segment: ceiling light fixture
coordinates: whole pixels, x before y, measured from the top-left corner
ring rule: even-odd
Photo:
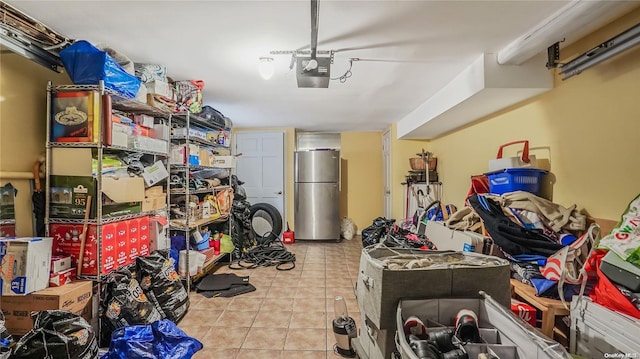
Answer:
[[[263,79],[268,80],[273,76],[274,72],[274,67],[273,60],[275,60],[271,57],[261,57],[260,60],[259,67],[259,71],[260,75]]]

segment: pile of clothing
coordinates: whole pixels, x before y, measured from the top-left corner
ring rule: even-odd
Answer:
[[[394,219],[387,219],[383,217],[378,217],[373,221],[372,225],[362,230],[362,239],[364,247],[379,244],[389,247],[404,248],[410,248],[428,250],[437,250],[436,246],[423,234],[418,234],[408,229],[396,225]]]
[[[586,230],[586,216],[578,211],[575,205],[568,208],[552,202],[528,192],[516,191],[501,195],[473,194],[468,200],[475,214],[479,216],[492,240],[511,261],[514,278],[535,287],[538,295],[558,299],[571,300],[572,296],[579,293],[582,280],[579,270],[585,262],[593,244],[592,237],[577,235]],[[571,260],[566,259],[570,253]]]

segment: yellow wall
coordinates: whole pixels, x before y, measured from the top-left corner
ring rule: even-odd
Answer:
[[[394,123],[391,127],[391,144],[390,148],[391,156],[390,174],[391,182],[391,218],[398,220],[403,220],[405,208],[405,195],[406,187],[401,184],[406,181],[406,176],[411,168],[409,158],[416,157],[416,153],[421,153],[422,149],[426,151],[431,151],[428,146],[428,141],[410,140],[397,140],[397,127]]]
[[[359,231],[370,225],[375,218],[383,215],[383,187],[382,146],[382,132],[346,132],[341,134],[341,156],[343,161],[341,203],[341,215],[351,218],[355,223]]]
[[[61,84],[69,84],[68,75],[56,73],[42,66],[13,53],[1,53],[0,58],[0,172],[31,172],[33,164],[45,150],[46,126],[46,87],[49,80]],[[16,199],[16,234],[20,236],[33,236],[32,223],[31,190],[29,180],[20,180],[8,178],[0,178],[0,185],[10,181],[19,190]]]
[[[470,186],[469,176],[486,172],[488,160],[495,157],[499,145],[513,140],[528,139],[538,158],[548,159],[554,180],[552,201],[566,206],[577,204],[579,208],[585,208],[593,217],[617,219],[630,201],[639,193],[640,166],[637,156],[640,152],[640,96],[640,47],[636,47],[573,78],[563,81],[557,79],[554,89],[522,104],[493,115],[478,123],[428,142],[429,149],[439,158],[438,171],[444,184],[444,200],[460,206]],[[561,62],[569,60],[640,22],[640,8],[565,49],[561,49]],[[514,150],[504,155],[516,155]]]

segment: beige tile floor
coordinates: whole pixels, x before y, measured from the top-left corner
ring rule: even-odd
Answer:
[[[207,298],[194,292],[190,293],[191,309],[179,325],[186,333],[200,340],[205,347],[193,357],[197,359],[325,358],[340,358],[333,351],[335,341],[332,329],[332,322],[334,315],[334,296],[341,295],[345,298],[350,315],[359,324],[360,316],[354,292],[354,284],[357,277],[362,244],[360,236],[342,243],[299,241],[286,247],[296,255],[296,268],[290,271],[279,271],[272,267],[244,270],[232,270],[225,266],[219,267],[214,273],[232,272],[240,276],[250,276],[250,282],[256,287],[256,291],[231,298]]]

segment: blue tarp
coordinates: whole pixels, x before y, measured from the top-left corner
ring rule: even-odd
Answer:
[[[66,70],[74,84],[93,85],[97,85],[101,79],[105,82],[105,87],[115,91],[124,97],[129,98],[134,98],[138,92],[141,82],[137,77],[128,73],[110,56],[105,52],[95,47],[87,41],[81,40],[74,43],[60,52],[60,56]]]

